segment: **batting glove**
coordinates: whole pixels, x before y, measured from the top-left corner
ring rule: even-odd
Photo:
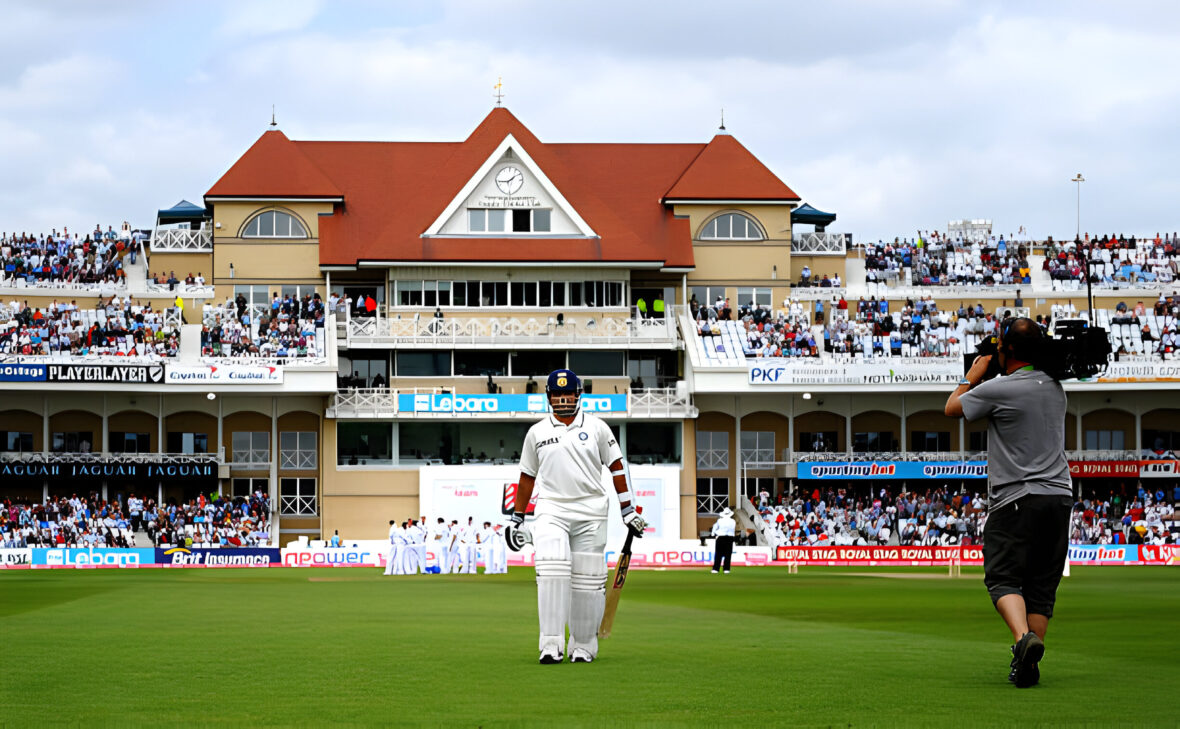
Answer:
[[[516,512],[511,517],[510,522],[505,531],[505,539],[508,547],[513,551],[521,551],[525,545],[532,543],[532,538],[531,531],[524,523],[524,513]]]
[[[631,503],[621,507],[621,514],[624,523],[634,536],[639,537],[643,537],[647,524]]]

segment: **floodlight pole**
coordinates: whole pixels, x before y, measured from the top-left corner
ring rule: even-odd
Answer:
[[[1071,179],[1071,182],[1077,183],[1076,233],[1075,237],[1080,239],[1080,189],[1081,183],[1085,181],[1085,180],[1080,171],[1075,177]]]

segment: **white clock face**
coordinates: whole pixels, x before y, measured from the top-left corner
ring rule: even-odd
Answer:
[[[512,195],[519,191],[523,185],[524,179],[523,174],[517,167],[509,166],[500,170],[496,175],[495,182],[499,190],[507,195]]]

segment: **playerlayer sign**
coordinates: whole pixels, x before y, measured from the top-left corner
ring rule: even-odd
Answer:
[[[798,464],[798,479],[839,480],[905,479],[910,480],[933,479],[987,479],[987,463],[983,461],[929,461],[923,462],[901,461],[866,461],[862,462],[803,462]]]
[[[121,384],[155,384],[162,383],[164,379],[164,365],[141,366],[134,365],[47,365],[47,381],[52,382],[79,382]]]
[[[204,366],[182,365],[170,365],[165,368],[165,381],[169,384],[214,384],[237,385],[266,384],[281,384],[284,379],[284,371],[281,367],[256,365],[214,365]]]
[[[511,412],[543,414],[549,411],[546,395],[540,394],[508,394],[468,395],[448,393],[419,394],[398,394],[397,405],[400,412],[446,413],[483,412],[507,413]],[[627,411],[627,394],[594,395],[586,394],[580,398],[580,407],[587,412],[620,413]]]
[[[853,362],[845,364],[820,364],[812,361],[778,358],[751,359],[748,363],[748,383],[752,385],[791,385],[846,384],[886,386],[932,384],[943,385],[957,383],[962,376],[961,362],[957,359],[944,361],[934,360],[921,363],[875,363]]]

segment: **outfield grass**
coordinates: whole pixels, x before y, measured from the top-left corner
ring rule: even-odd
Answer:
[[[320,725],[402,723],[445,726],[529,725],[904,726],[1024,725],[1033,724],[1176,726],[1180,721],[1180,568],[1075,568],[1060,590],[1057,618],[1051,623],[1040,686],[1020,691],[1006,683],[1009,635],[988,601],[977,570],[951,580],[944,569],[880,570],[803,568],[797,576],[776,568],[739,569],[727,577],[702,571],[633,571],[611,637],[593,665],[537,666],[535,594],[531,570],[513,569],[510,575],[382,578],[378,569],[198,569],[6,571],[0,574],[0,622],[5,658],[0,674],[0,725]]]

